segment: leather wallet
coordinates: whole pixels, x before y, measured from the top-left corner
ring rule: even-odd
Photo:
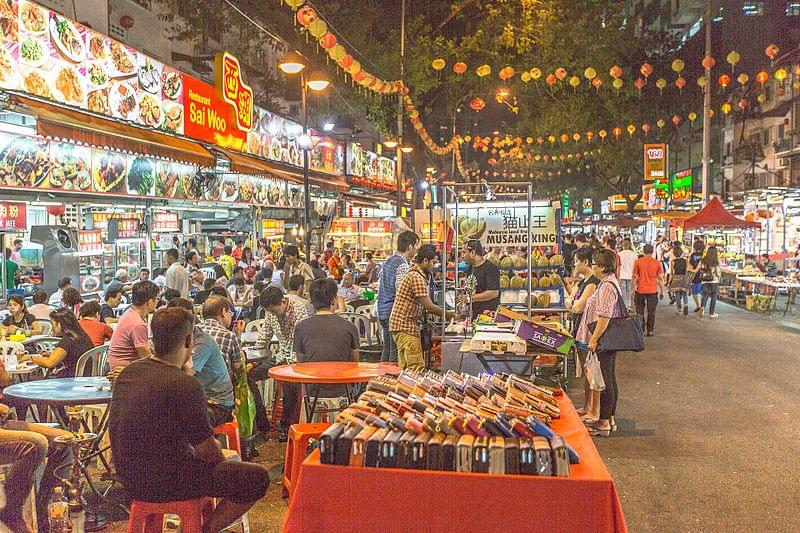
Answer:
[[[489,473],[489,438],[484,436],[475,438],[473,447],[472,472],[481,473]]]
[[[551,439],[550,444],[552,449],[553,469],[553,475],[560,477],[569,477],[569,467],[570,461],[565,441],[563,437],[556,435]]]
[[[536,475],[536,461],[534,453],[534,449],[532,440],[527,438],[519,438],[519,464],[520,474],[527,475]]]
[[[504,465],[506,474],[520,474],[520,440],[517,438],[504,438],[505,454],[505,460]]]
[[[457,453],[457,444],[461,437],[460,435],[449,435],[445,440],[442,446],[442,470],[447,471],[456,471]]]
[[[429,470],[442,470],[442,446],[447,436],[442,433],[435,433],[428,442],[427,448],[426,469]]]
[[[427,453],[427,445],[433,434],[425,432],[417,435],[412,444],[412,455],[411,468],[420,470],[424,470],[426,467]]]
[[[412,468],[412,457],[413,453],[412,448],[413,442],[417,434],[410,431],[405,431],[401,436],[398,442],[396,456],[396,467],[399,468],[408,469]]]
[[[549,441],[543,437],[535,437],[533,440],[533,444],[536,463],[536,474],[540,476],[553,476],[553,465],[551,449]]]
[[[344,424],[334,423],[325,430],[320,436],[320,459],[323,464],[334,464],[335,456],[335,443],[338,438],[343,432],[345,428]]]
[[[344,466],[349,465],[351,450],[353,439],[364,429],[354,425],[346,428],[335,441],[334,450],[334,464]]]
[[[473,445],[476,438],[472,435],[462,435],[459,439],[457,446],[457,452],[456,471],[463,472],[471,472],[472,470]]]
[[[501,474],[505,473],[505,440],[499,436],[495,436],[490,438],[489,449],[489,473],[497,474]]]
[[[364,466],[365,452],[365,448],[366,440],[378,429],[372,426],[367,426],[360,431],[353,440],[349,461],[350,466]]]
[[[379,466],[386,468],[395,468],[398,443],[403,433],[398,430],[392,430],[387,433],[381,444]]]
[[[389,431],[385,428],[381,428],[376,431],[366,440],[364,466],[369,467],[378,467],[380,460],[380,447],[383,440]]]

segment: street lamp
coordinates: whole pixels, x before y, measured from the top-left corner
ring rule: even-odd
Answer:
[[[405,154],[408,154],[412,152],[414,148],[413,147],[408,145],[405,145],[400,147],[400,151]]]
[[[310,225],[311,211],[309,165],[311,145],[312,143],[308,125],[307,98],[307,93],[309,89],[316,92],[320,92],[326,89],[330,84],[322,72],[316,71],[312,72],[307,79],[303,73],[306,65],[301,56],[295,52],[288,52],[277,66],[283,73],[291,75],[300,73],[301,93],[301,108],[303,124],[303,133],[298,140],[303,153],[303,171],[305,232],[301,227],[300,236],[304,238],[306,261],[310,260],[311,252],[311,229]]]
[[[398,145],[399,144],[397,140],[392,138],[390,138],[382,143],[384,147],[385,147],[389,149],[395,149]]]

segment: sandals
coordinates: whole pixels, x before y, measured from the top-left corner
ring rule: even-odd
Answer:
[[[588,410],[587,412],[586,408],[580,408],[576,410],[576,411],[579,416],[579,417],[583,417],[588,414]]]
[[[613,431],[612,426],[605,428],[601,428],[596,425],[600,420],[591,422],[587,421],[584,421],[587,427],[588,432],[592,436],[609,437],[611,432]]]

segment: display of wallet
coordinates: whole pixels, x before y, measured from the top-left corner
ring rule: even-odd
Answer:
[[[336,421],[320,437],[321,462],[328,464],[390,468],[470,472],[474,473],[552,476],[568,477],[570,464],[579,462],[578,454],[549,426],[553,419],[561,417],[557,397],[561,392],[550,384],[513,375],[500,374],[475,376],[448,371],[444,376],[431,372],[402,371],[399,376],[384,375],[370,381],[358,400],[340,412]]]

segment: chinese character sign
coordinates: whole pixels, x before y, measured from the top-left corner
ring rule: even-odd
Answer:
[[[527,247],[529,231],[532,246],[551,246],[557,244],[557,237],[555,208],[548,206],[534,206],[530,208],[530,217],[527,203],[496,203],[479,203],[460,208],[456,223],[458,227],[460,246],[472,239],[477,239],[486,247]]]
[[[644,184],[667,176],[666,172],[667,168],[667,145],[662,143],[657,144],[644,144]]]
[[[233,105],[237,128],[243,131],[249,131],[253,125],[253,91],[243,80],[240,64],[237,58],[227,51],[217,55],[217,87],[224,100]]]
[[[22,203],[0,202],[0,231],[10,230],[25,229],[26,227],[26,204]]]

